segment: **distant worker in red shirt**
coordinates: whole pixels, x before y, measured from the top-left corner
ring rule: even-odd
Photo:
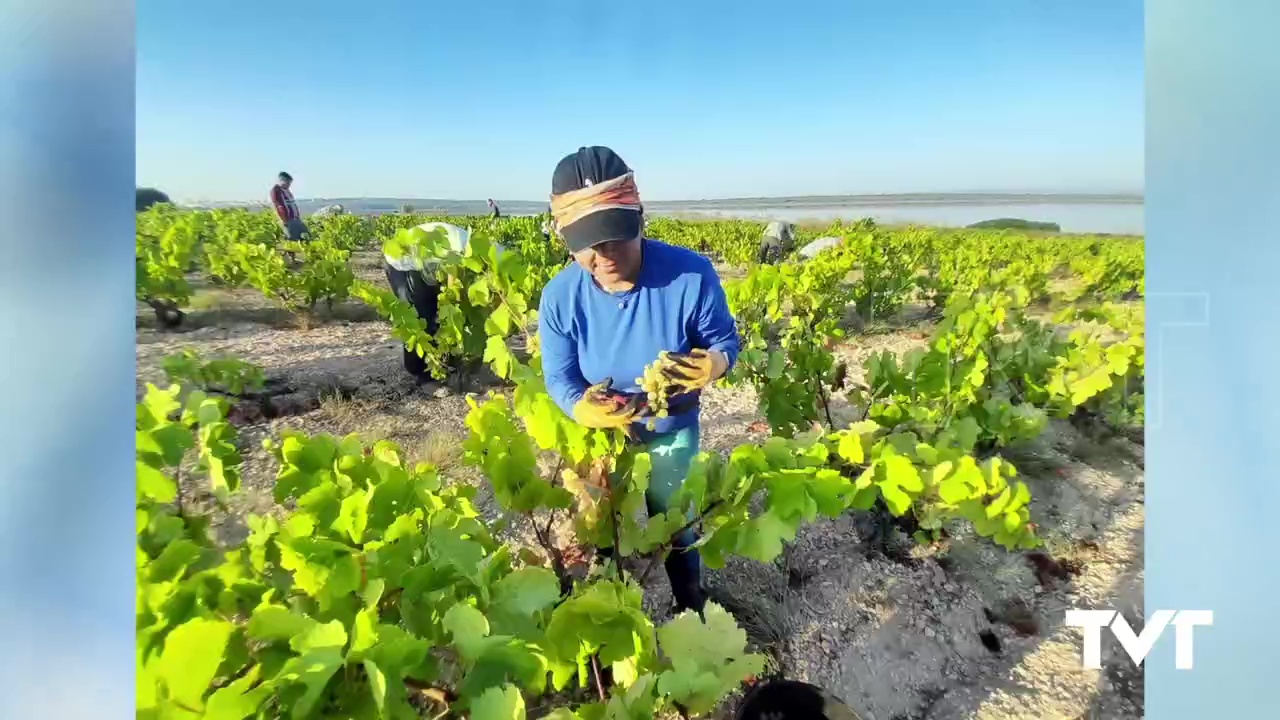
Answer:
[[[293,195],[290,189],[293,178],[286,172],[279,172],[278,181],[271,189],[270,194],[271,201],[281,221],[287,240],[294,241],[309,239],[310,235],[308,227],[302,220]]]

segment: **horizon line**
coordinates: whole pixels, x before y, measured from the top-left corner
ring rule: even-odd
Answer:
[[[829,201],[870,200],[900,200],[946,198],[989,198],[1081,200],[1110,201],[1120,200],[1134,202],[1145,201],[1145,190],[1120,192],[1028,192],[1006,191],[964,191],[842,194],[771,196],[747,196],[670,200],[653,200],[647,202],[656,205],[722,203],[736,203],[804,201],[808,203]],[[352,200],[362,201],[375,200],[387,200],[415,202],[484,203],[486,198],[436,198],[393,196],[365,196],[343,195],[339,196],[316,196],[296,199],[301,202]],[[219,200],[202,198],[187,201],[253,204],[267,204],[259,200]],[[498,203],[544,204],[548,200],[498,199]]]

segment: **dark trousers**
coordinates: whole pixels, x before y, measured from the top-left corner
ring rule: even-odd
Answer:
[[[668,511],[671,499],[679,490],[688,474],[689,468],[698,451],[698,427],[694,426],[651,438],[645,441],[636,441],[635,449],[648,452],[652,461],[649,483],[645,496],[648,514],[652,517]],[[673,540],[671,549],[664,561],[664,568],[670,582],[677,612],[688,610],[703,611],[705,603],[701,580],[701,564],[699,552],[692,547],[699,537],[691,527],[680,532]],[[608,548],[600,554],[606,558],[612,556]]]
[[[686,530],[675,538],[672,549],[664,561],[664,567],[671,585],[677,613],[686,610],[702,612],[706,602],[701,583],[701,563],[698,551],[689,547],[699,539],[692,530]]]
[[[760,264],[775,264],[780,261],[782,253],[782,242],[779,238],[765,237],[759,247],[757,261]]]
[[[439,285],[428,283],[424,272],[415,270],[401,271],[386,263],[385,269],[387,279],[393,292],[399,299],[412,305],[419,316],[425,321],[427,332],[434,336],[438,329],[438,311]],[[427,369],[425,360],[406,347],[403,351],[404,369],[416,378],[423,379],[432,379]]]
[[[700,557],[697,550],[690,548],[699,538],[692,530],[686,530],[677,536],[672,544],[672,548],[664,560],[664,568],[671,586],[676,613],[691,610],[702,612],[705,607],[706,599],[701,582],[701,566]],[[597,552],[597,558],[602,561],[613,557],[614,548],[600,548]]]
[[[294,218],[284,222],[284,232],[288,241],[301,241],[310,239],[310,231],[306,224],[299,218]]]

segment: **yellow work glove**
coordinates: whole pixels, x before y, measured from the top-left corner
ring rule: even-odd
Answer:
[[[613,378],[607,378],[603,381],[590,387],[572,409],[572,416],[575,422],[586,427],[595,429],[626,428],[636,419],[641,409],[642,396],[636,394],[623,402],[622,396],[608,393]]]
[[[702,389],[722,376],[727,371],[728,361],[724,354],[716,350],[694,349],[687,353],[672,353],[664,350],[659,356],[662,374],[678,392],[672,394],[681,394]]]

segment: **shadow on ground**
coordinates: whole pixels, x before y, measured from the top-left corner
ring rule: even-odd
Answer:
[[[909,547],[907,560],[885,558],[870,541],[857,513],[806,527],[776,564],[735,560],[709,577],[716,599],[732,611],[757,645],[774,659],[776,674],[815,683],[834,692],[870,720],[1051,717],[1136,718],[1143,714],[1142,672],[1132,666],[1114,641],[1105,646],[1102,672],[1081,668],[1079,632],[1062,624],[1067,607],[1115,607],[1130,618],[1140,617],[1142,606],[1142,471],[1117,454],[1101,470],[1060,454],[1082,441],[1061,425],[1040,446],[1024,448],[1024,453],[1046,459],[1025,478],[1032,488],[1036,520],[1044,527],[1062,526],[1046,538],[1051,554],[1069,568],[1057,575],[1042,570],[1024,554],[1007,552],[983,539],[957,532],[943,548],[917,547],[903,535],[893,541]]]

